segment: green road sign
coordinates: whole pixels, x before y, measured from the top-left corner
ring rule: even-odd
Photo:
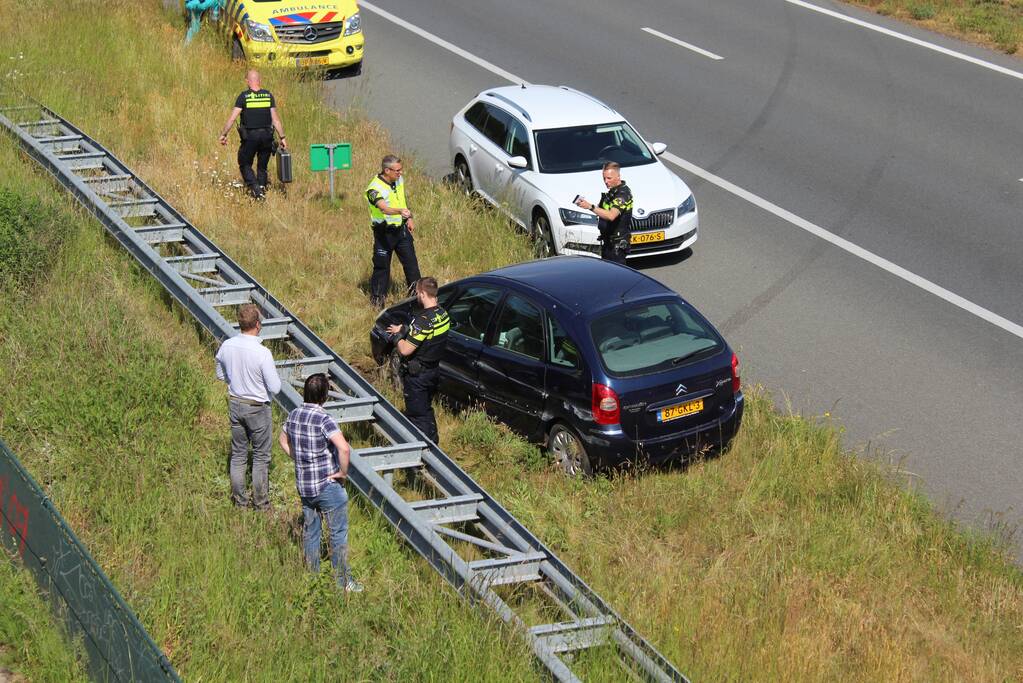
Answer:
[[[352,163],[351,143],[335,143],[331,144],[310,145],[310,171],[328,171],[331,201],[334,197],[334,171],[351,169]]]
[[[310,171],[331,171],[331,153],[333,156],[333,170],[344,170],[351,169],[352,161],[351,143],[337,143],[335,144],[315,144],[310,146]]]

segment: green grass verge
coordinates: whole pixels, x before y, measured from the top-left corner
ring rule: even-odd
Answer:
[[[370,590],[355,598],[339,597],[322,576],[312,581],[301,572],[289,462],[277,451],[272,476],[273,517],[239,514],[228,506],[225,466],[228,438],[222,388],[212,380],[211,350],[150,280],[64,200],[43,199],[68,227],[60,254],[19,303],[0,302],[0,385],[17,389],[0,394],[0,430],[46,489],[158,642],[187,679],[522,680],[536,674],[520,641],[462,602],[364,504],[353,505],[352,560]],[[580,482],[561,478],[535,449],[480,415],[440,415],[442,443],[491,493],[552,547],[662,652],[697,680],[1017,680],[1023,678],[1023,578],[995,538],[962,531],[936,515],[922,496],[899,489],[888,472],[845,453],[835,425],[778,413],[763,390],[750,388],[744,429],[727,455],[686,469]],[[288,194],[254,207],[226,183],[235,176],[233,154],[214,145],[215,135],[240,84],[240,71],[209,36],[189,49],[180,47],[181,29],[165,21],[155,2],[108,4],[102,22],[92,21],[93,3],[82,1],[21,3],[0,0],[0,11],[21,27],[0,50],[0,60],[18,66],[12,81],[53,106],[111,148],[352,361],[368,368],[366,331],[374,316],[365,304],[370,242],[360,193],[389,142],[375,124],[331,113],[320,104],[321,84],[270,74],[293,145],[328,137],[355,141],[357,166],[337,207],[327,206],[322,179],[301,175]],[[414,171],[410,196],[420,218],[419,245],[423,268],[444,280],[527,257],[528,245],[507,226]],[[30,198],[59,196],[6,142],[0,145],[0,185]],[[591,667],[594,680],[616,678],[599,660]]]
[[[0,680],[64,683],[88,680],[77,648],[69,647],[61,630],[51,618],[48,606],[38,594],[32,577],[24,570],[19,569],[4,552],[0,550]]]
[[[917,23],[929,29],[982,44],[1009,54],[1016,54],[1023,43],[1023,0],[844,0],[852,4],[862,6],[881,14]]]
[[[37,592],[35,583],[27,571],[19,570],[14,558],[0,548],[0,680],[69,681],[86,680],[78,648],[67,648],[62,630],[51,618],[49,608]],[[0,187],[0,297],[3,301],[2,310],[15,310],[25,299],[25,293],[44,277],[56,258],[66,235],[61,213],[53,200],[45,203],[38,198],[15,191],[8,187]],[[0,347],[6,339],[6,324],[0,324]],[[0,313],[0,322],[6,318]],[[0,408],[0,425],[3,414]]]
[[[227,501],[222,389],[209,377],[209,350],[177,313],[168,309],[157,286],[105,240],[96,224],[60,202],[54,202],[67,232],[65,245],[47,277],[37,281],[31,292],[0,305],[1,386],[18,388],[0,397],[0,430],[46,490],[187,680],[335,680],[339,678],[410,680],[529,678],[532,666],[519,641],[488,623],[486,615],[457,600],[413,552],[401,546],[388,525],[362,504],[353,506],[355,566],[370,588],[366,594],[348,599],[333,588],[328,572],[312,578],[303,572],[297,542],[298,527],[289,467],[279,458],[273,470],[275,515],[239,514]],[[53,188],[5,144],[0,150],[0,185],[26,195],[53,194]],[[46,678],[48,659],[38,658],[25,664],[29,678]]]

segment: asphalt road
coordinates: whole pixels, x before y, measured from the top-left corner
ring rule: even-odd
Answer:
[[[1023,323],[1023,117],[1019,116],[1023,79],[850,23],[784,0],[606,2],[602,0],[434,0],[374,0],[375,5],[529,82],[571,85],[603,99],[627,116],[649,140],[665,141],[672,153],[1003,318],[1000,327],[804,230],[779,215],[704,178],[675,168],[695,192],[701,212],[701,236],[690,256],[634,264],[679,291],[712,319],[741,353],[745,381],[763,383],[781,404],[809,415],[829,413],[846,429],[848,446],[884,449],[941,508],[976,526],[1014,527],[1023,523],[1023,341],[1012,326]],[[479,91],[508,81],[363,7],[368,56],[362,77],[327,84],[337,106],[357,105],[392,131],[398,145],[438,176],[449,172],[448,127],[452,114]],[[1023,62],[822,0],[820,6],[1022,73]],[[643,31],[646,26],[724,58],[716,60]],[[1023,537],[1016,536],[1017,557],[1023,560]]]

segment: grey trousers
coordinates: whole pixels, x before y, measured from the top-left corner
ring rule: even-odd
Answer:
[[[271,406],[256,406],[229,399],[229,410],[231,429],[230,482],[232,501],[239,506],[246,506],[250,504],[246,481],[248,450],[250,442],[252,446],[252,506],[258,509],[269,508],[268,471],[271,455],[272,421]]]

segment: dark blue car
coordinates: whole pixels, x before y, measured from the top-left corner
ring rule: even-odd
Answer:
[[[712,325],[682,297],[655,280],[626,266],[592,258],[566,256],[524,263],[469,277],[440,288],[439,299],[451,318],[448,348],[440,367],[442,393],[459,404],[482,404],[486,411],[534,441],[544,444],[567,473],[586,473],[631,462],[659,463],[711,448],[724,448],[739,428],[744,407],[736,355]],[[412,298],[382,312],[370,337],[376,363],[394,362],[392,343],[384,329],[388,324],[408,322],[417,304]]]

